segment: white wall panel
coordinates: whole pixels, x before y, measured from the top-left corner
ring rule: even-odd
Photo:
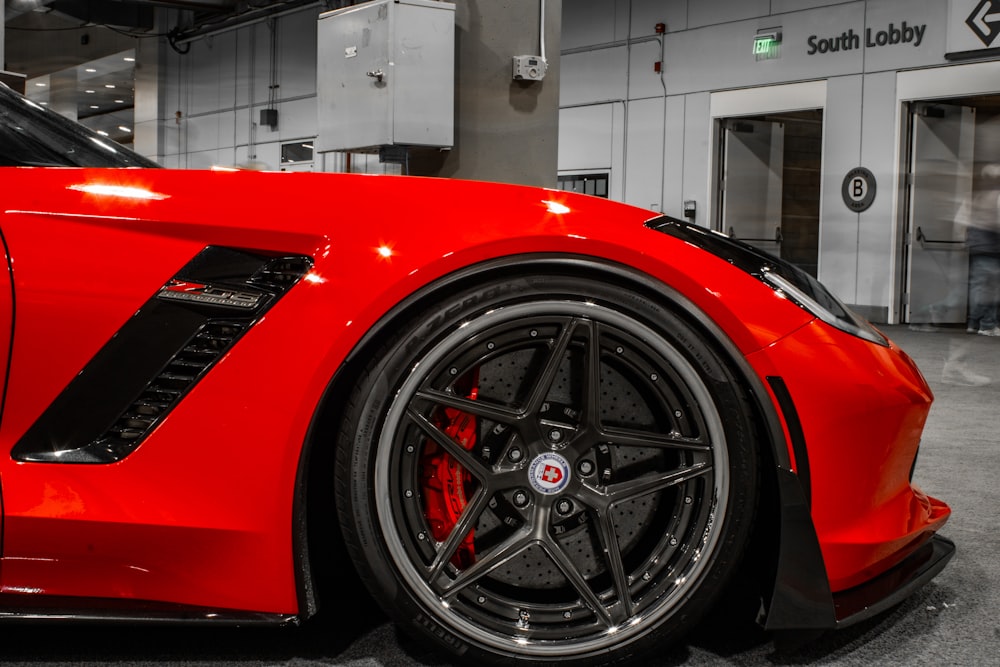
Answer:
[[[278,131],[281,139],[298,138],[309,136],[316,136],[318,132],[317,105],[315,97],[307,97],[284,102],[278,105],[279,111]]]
[[[560,106],[568,106],[625,99],[627,92],[627,48],[622,47],[606,48],[563,56],[561,60],[560,87]]]
[[[872,171],[878,185],[876,197],[870,209],[860,214],[859,229],[858,282],[856,305],[888,306],[891,297],[893,259],[895,255],[894,241],[896,193],[893,189],[897,168],[896,133],[895,120],[898,116],[895,85],[895,71],[865,75],[864,85],[861,164]]]
[[[629,57],[630,63],[628,78],[628,98],[633,99],[652,97],[662,97],[665,93],[665,84],[660,73],[655,71],[655,63],[661,59],[661,45],[658,39],[635,43],[631,44]]]
[[[630,102],[628,108],[625,157],[625,173],[624,202],[658,211],[662,209],[664,110],[664,100],[662,97]]]
[[[317,44],[315,39],[302,37],[315,32],[319,9],[310,10],[282,17],[278,24],[279,55],[278,64],[278,96],[284,99],[316,94]]]
[[[567,50],[588,46],[608,43],[623,39],[627,36],[628,0],[565,0],[562,4],[562,25],[561,48]]]
[[[610,170],[612,166],[614,120],[613,103],[561,109],[559,119],[558,165],[559,171],[588,170]]]
[[[696,223],[706,226],[710,225],[711,218],[707,215],[711,209],[713,180],[711,174],[711,166],[713,162],[713,122],[710,115],[710,95],[705,93],[687,95],[684,112],[685,116],[684,159],[684,189],[682,200],[695,200],[699,211]]]
[[[202,151],[190,152],[186,155],[186,159],[182,158],[182,168],[189,169],[209,169],[220,164],[219,154],[219,150],[211,150],[207,151]]]
[[[199,40],[191,43],[189,53],[185,56],[184,65],[188,73],[187,82],[189,97],[189,104],[185,115],[196,115],[218,110],[225,104],[220,97],[220,83],[222,79],[222,63],[225,59],[228,40],[222,38],[218,40],[220,49],[216,49],[217,40],[213,38]]]
[[[841,196],[842,181],[847,172],[861,165],[861,123],[862,79],[859,75],[832,78],[827,81],[827,99],[824,116],[823,166],[819,250],[819,279],[846,303],[857,304],[858,214],[847,208]]]
[[[665,23],[668,33],[688,29],[688,0],[632,0],[631,11],[631,37],[635,38],[655,34],[655,27],[657,23]],[[574,0],[564,0],[564,14],[568,5],[575,5]]]
[[[768,15],[770,11],[770,0],[718,0],[689,2],[688,8],[689,14],[688,20],[690,28],[723,23]]]
[[[771,14],[779,14],[787,12],[816,8],[847,3],[855,0],[771,0]]]
[[[217,149],[220,145],[220,132],[219,113],[190,117],[183,121],[184,145],[185,151],[191,153]]]
[[[684,183],[685,108],[686,104],[686,96],[671,96],[666,99],[664,127],[663,193],[662,212],[683,219]]]
[[[755,86],[801,80],[811,80],[860,72],[864,64],[864,48],[860,48],[832,53],[808,55],[810,35],[830,35],[836,27],[836,35],[850,29],[859,34],[863,33],[865,2],[855,2],[832,7],[786,14],[778,19],[771,17],[735,22],[668,35],[666,42],[665,70],[668,90],[670,94]],[[756,62],[752,53],[753,39],[759,28],[782,28],[781,58]]]
[[[906,5],[904,10],[899,4],[870,2],[867,7],[865,33],[862,39],[866,45],[865,52],[865,67],[868,72],[894,69],[911,68],[938,63],[946,50],[948,2],[913,2]],[[883,35],[890,41],[900,40],[897,44],[887,43],[883,46],[877,46]]]

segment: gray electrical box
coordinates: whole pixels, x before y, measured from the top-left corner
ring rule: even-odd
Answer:
[[[434,0],[376,0],[321,14],[318,21],[318,126],[317,151],[375,152],[381,147],[394,145],[451,148],[454,142],[454,102],[455,4]]]

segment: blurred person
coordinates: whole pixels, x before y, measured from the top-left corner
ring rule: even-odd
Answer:
[[[981,171],[982,188],[975,195],[966,238],[969,255],[969,278],[968,295],[969,303],[967,325],[967,332],[987,336],[1000,337],[1000,323],[998,319],[998,307],[1000,303],[1000,164],[987,164]]]
[[[997,318],[1000,305],[1000,164],[987,164],[980,170],[972,201],[963,205],[958,216],[959,222],[966,226],[966,244],[969,255],[967,333],[1000,338],[1000,323]],[[991,383],[992,379],[972,368],[966,359],[970,342],[953,338],[949,343],[949,353],[943,367],[942,381],[948,384],[967,386],[983,386]]]

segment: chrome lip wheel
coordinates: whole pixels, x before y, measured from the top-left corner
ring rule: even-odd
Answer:
[[[477,316],[446,335],[418,357],[393,398],[376,449],[374,479],[376,513],[390,559],[417,600],[460,637],[502,653],[543,658],[591,654],[643,635],[680,606],[699,582],[719,542],[729,489],[728,457],[721,417],[705,381],[684,354],[643,322],[610,306],[553,299],[498,307]]]

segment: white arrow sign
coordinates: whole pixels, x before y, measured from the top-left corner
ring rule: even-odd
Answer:
[[[985,0],[977,6],[972,15],[968,18],[966,22],[987,46],[991,45],[999,31],[995,28],[993,24],[1000,23],[1000,12],[996,11],[994,6],[995,0]]]

